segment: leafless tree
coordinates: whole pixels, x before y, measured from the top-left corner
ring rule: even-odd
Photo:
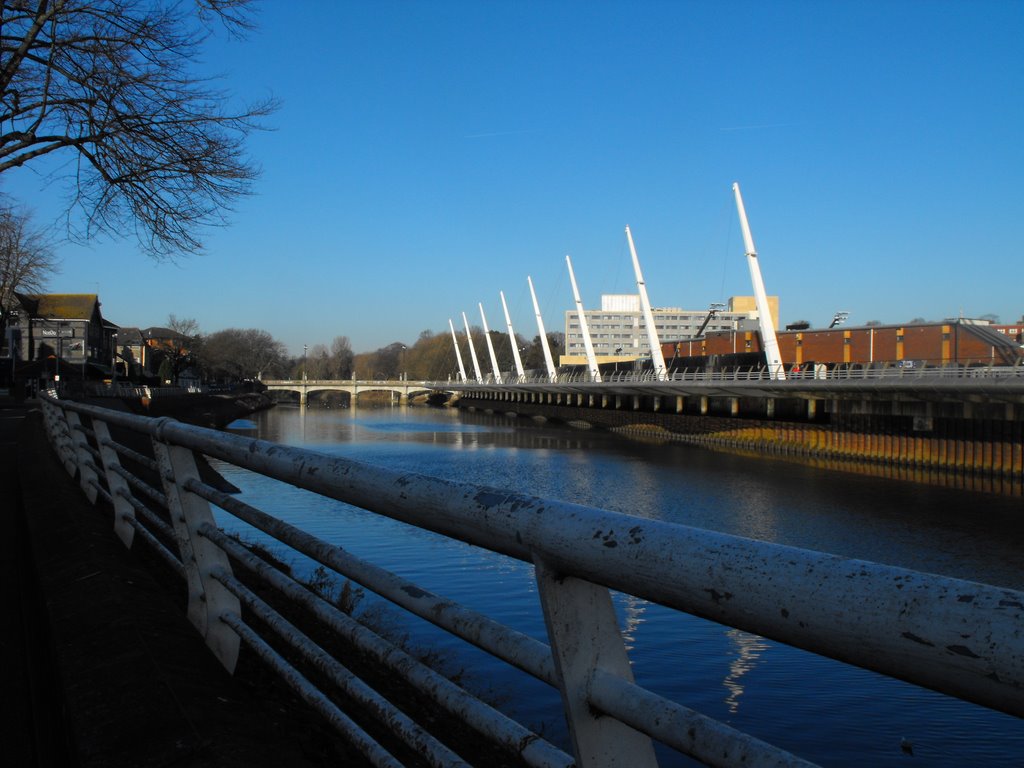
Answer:
[[[168,316],[167,328],[174,332],[172,336],[162,339],[160,345],[155,348],[155,353],[164,357],[164,363],[169,367],[172,381],[176,384],[181,373],[193,362],[198,347],[201,343],[201,336],[198,322],[192,318],[178,318],[173,313]]]
[[[281,374],[284,370],[286,363],[285,349],[283,344],[275,339],[266,331],[255,329],[235,329],[231,328],[215,332],[204,337],[199,356],[206,375],[219,380],[234,382],[244,379],[259,378]]]
[[[43,291],[48,280],[57,270],[58,264],[48,237],[43,231],[32,226],[30,214],[11,208],[0,208],[0,342],[6,337],[6,329],[17,306],[15,292],[26,294],[39,293]]]
[[[137,0],[0,0],[0,172],[36,163],[39,159],[68,151],[76,160],[55,173],[69,182],[67,204],[69,235],[83,240],[102,232],[116,236],[132,229],[147,252],[158,258],[201,250],[200,229],[222,223],[233,202],[248,192],[259,171],[244,153],[244,139],[276,106],[272,98],[231,111],[228,96],[194,73],[194,59],[216,20],[235,35],[248,29],[250,0],[194,0],[194,4]]]
[[[347,336],[338,336],[333,339],[331,346],[331,377],[337,379],[350,378],[353,367],[354,356],[349,337]]]

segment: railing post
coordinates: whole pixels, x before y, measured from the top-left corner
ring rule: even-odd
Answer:
[[[74,477],[77,465],[73,451],[70,446],[70,428],[67,421],[65,410],[59,405],[44,398],[42,402],[44,418],[44,423],[50,442],[69,476]]]
[[[92,424],[107,484],[114,508],[114,531],[126,547],[131,548],[136,530],[128,521],[134,518],[134,508],[125,496],[131,493],[129,483],[114,469],[120,466],[120,459],[115,449],[110,446],[112,442],[107,424],[94,417]]]
[[[658,768],[650,738],[613,718],[596,713],[589,703],[589,690],[594,672],[598,669],[633,682],[633,676],[608,589],[580,579],[559,574],[537,559],[535,570],[541,604],[560,685],[562,698],[579,768]]]
[[[81,427],[81,418],[76,412],[66,411],[65,416],[72,450],[78,470],[80,487],[90,503],[95,504],[98,494],[96,484],[99,478],[93,467],[92,457],[88,449],[88,439]]]
[[[238,658],[239,636],[218,617],[227,613],[241,614],[240,604],[237,598],[209,574],[215,569],[222,569],[230,573],[231,569],[227,555],[208,539],[198,533],[203,524],[216,525],[208,502],[183,488],[189,479],[200,480],[193,454],[189,449],[167,444],[159,438],[162,428],[158,427],[153,438],[154,453],[157,460],[182,563],[185,570],[188,586],[188,616],[217,658],[229,672],[233,672]]]

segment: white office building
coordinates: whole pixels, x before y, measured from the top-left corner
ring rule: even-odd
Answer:
[[[642,358],[650,355],[650,347],[639,295],[633,294],[602,295],[601,310],[583,310],[597,359],[616,360]],[[731,297],[725,306],[717,310],[702,331],[701,327],[708,317],[710,309],[688,310],[673,307],[652,309],[659,342],[666,343],[696,338],[699,330],[702,335],[712,331],[735,331],[758,330],[758,315],[753,297]],[[585,347],[577,312],[573,309],[565,312],[565,350],[559,363],[566,365],[585,362]],[[769,297],[774,326],[778,327],[778,297]]]

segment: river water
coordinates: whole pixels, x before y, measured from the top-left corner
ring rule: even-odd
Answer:
[[[595,430],[577,430],[510,417],[430,408],[325,409],[279,406],[232,427],[245,434],[390,467],[590,505],[765,540],[1024,590],[1024,505],[1019,499],[821,469],[790,461],[729,454],[686,445],[646,443]],[[1024,766],[1024,721],[806,653],[773,641],[618,595],[615,603],[638,682],[670,698],[823,765]],[[546,641],[531,567],[228,467],[220,468],[252,504],[414,581]],[[367,595],[359,607],[420,648],[436,648],[448,669],[463,670],[465,685],[568,750],[557,693],[416,619],[397,616]],[[224,515],[219,522],[282,553],[280,546]],[[658,752],[662,766],[691,764],[674,753]],[[287,557],[299,573],[310,572],[310,565],[295,556]],[[912,756],[900,746],[912,743]]]

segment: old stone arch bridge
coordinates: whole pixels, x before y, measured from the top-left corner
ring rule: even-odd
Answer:
[[[437,391],[430,383],[422,381],[394,380],[263,380],[262,384],[270,391],[290,391],[298,393],[300,404],[306,405],[310,393],[330,391],[348,392],[354,403],[359,394],[370,392],[390,392],[397,395],[400,403],[407,403],[410,397],[419,394],[427,394]]]

